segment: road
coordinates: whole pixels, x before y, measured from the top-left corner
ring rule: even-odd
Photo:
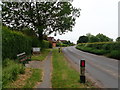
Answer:
[[[86,77],[91,78],[93,82],[94,80],[95,84],[102,88],[118,88],[118,60],[113,59],[98,55],[92,54],[78,50],[74,47],[76,46],[72,46],[70,47],[66,47],[62,49],[63,52],[66,57],[72,64],[76,69],[77,67],[79,71],[79,62],[81,59],[85,59],[86,63]]]

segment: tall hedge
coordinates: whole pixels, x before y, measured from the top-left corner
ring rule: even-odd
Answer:
[[[2,57],[3,59],[8,58],[15,59],[17,54],[24,52],[26,52],[26,54],[30,54],[31,53],[32,41],[30,38],[23,34],[23,33],[10,30],[9,29],[9,28],[3,26],[2,29]]]

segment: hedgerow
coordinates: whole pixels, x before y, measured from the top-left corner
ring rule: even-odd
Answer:
[[[104,55],[112,58],[119,59],[120,61],[120,42],[116,42],[106,43],[101,43],[97,42],[99,43],[88,43],[84,44],[86,43],[82,44],[78,44],[76,48],[86,52],[88,52],[100,55]]]
[[[7,58],[15,59],[17,54],[24,52],[26,52],[26,54],[31,54],[32,40],[28,37],[22,33],[20,32],[9,30],[9,28],[3,26],[2,29],[2,55],[3,61],[6,57]]]

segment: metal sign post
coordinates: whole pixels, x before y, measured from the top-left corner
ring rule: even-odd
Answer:
[[[85,83],[86,80],[85,75],[85,60],[83,59],[81,60],[80,61],[80,81],[81,83]]]

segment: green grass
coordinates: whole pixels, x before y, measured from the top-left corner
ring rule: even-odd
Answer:
[[[36,84],[37,82],[41,82],[42,76],[42,70],[40,69],[32,69],[32,74],[26,81],[26,83],[23,88],[33,88]]]
[[[40,69],[26,68],[25,72],[26,70],[25,74],[21,75],[23,74],[19,75],[19,77],[14,81],[12,81],[6,84],[7,85],[2,88],[34,88],[37,83],[37,82],[41,82],[42,80],[41,81],[42,77],[42,70]]]
[[[4,62],[3,66],[4,64],[2,71],[2,84],[3,88],[6,88],[8,85],[8,83],[12,83],[11,82],[16,80],[17,79],[19,74],[24,74],[25,72],[25,67],[23,65],[16,62],[13,60],[7,59],[2,62]]]
[[[53,64],[53,68],[52,81],[52,87],[55,88],[92,88],[94,87],[90,84],[92,83],[86,82],[86,84],[81,84],[80,81],[80,77],[79,73],[69,66],[71,65],[69,64],[68,63],[64,57],[65,56],[61,53],[58,53],[58,50],[53,50],[53,62],[52,60]]]
[[[35,60],[40,61],[44,60],[50,51],[52,49],[44,49],[44,51],[43,49],[39,55],[32,55],[31,60]]]

